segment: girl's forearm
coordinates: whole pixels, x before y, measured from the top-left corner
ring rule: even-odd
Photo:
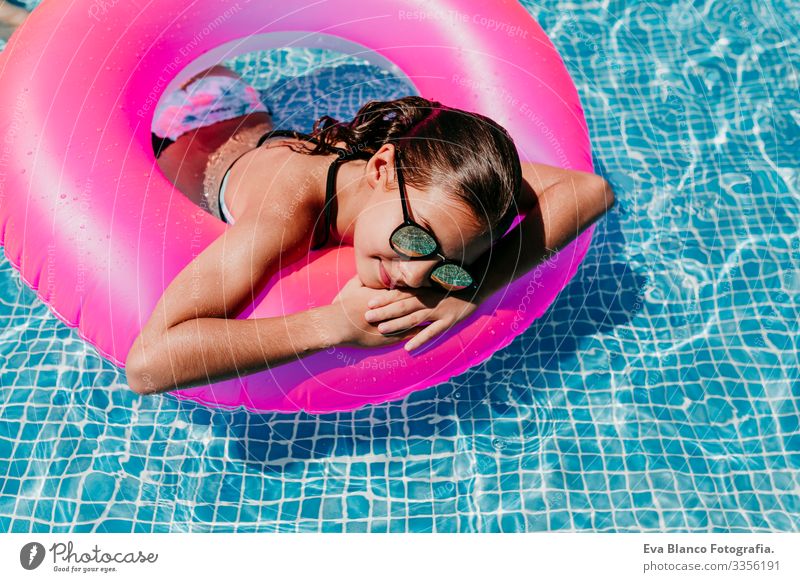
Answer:
[[[330,305],[285,316],[255,319],[202,318],[185,321],[168,329],[155,341],[138,346],[137,353],[129,356],[126,371],[131,389],[140,394],[152,394],[213,383],[249,374],[295,360],[341,343]]]

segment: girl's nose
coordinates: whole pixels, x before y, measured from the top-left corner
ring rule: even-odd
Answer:
[[[416,288],[426,286],[431,286],[429,278],[429,274],[433,266],[438,261],[399,261],[398,271],[400,272],[401,278],[397,285]]]

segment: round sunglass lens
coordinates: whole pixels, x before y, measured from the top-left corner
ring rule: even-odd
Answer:
[[[436,250],[437,246],[436,241],[427,233],[423,230],[412,225],[399,228],[392,236],[391,241],[394,250],[399,252],[409,257],[418,257],[430,255]]]
[[[448,263],[435,268],[431,274],[431,279],[441,285],[449,291],[457,291],[468,287],[472,284],[473,280],[470,274],[462,268],[457,265]]]

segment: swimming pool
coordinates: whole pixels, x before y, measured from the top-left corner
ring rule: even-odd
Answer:
[[[797,531],[800,527],[800,398],[798,347],[800,280],[800,145],[798,83],[798,20],[785,1],[728,5],[710,2],[662,7],[642,2],[569,5],[523,2],[554,40],[578,86],[592,137],[596,167],[616,187],[617,207],[598,225],[595,241],[579,272],[542,319],[489,361],[450,381],[394,403],[320,417],[213,410],[167,397],[140,398],[127,389],[124,376],[49,312],[3,257],[0,268],[0,531],[28,532],[297,531]],[[410,92],[402,82],[359,61],[308,50],[280,50],[230,63],[262,91],[280,126],[306,129],[323,112],[347,118],[368,98],[390,99]]]

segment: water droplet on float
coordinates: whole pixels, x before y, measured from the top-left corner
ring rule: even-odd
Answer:
[[[82,224],[80,225],[79,226],[80,229],[85,229],[85,225]]]
[[[67,194],[63,193],[60,196],[61,199],[65,199],[67,198]]]
[[[29,151],[28,150],[27,155],[32,155],[33,153],[33,151]]]

